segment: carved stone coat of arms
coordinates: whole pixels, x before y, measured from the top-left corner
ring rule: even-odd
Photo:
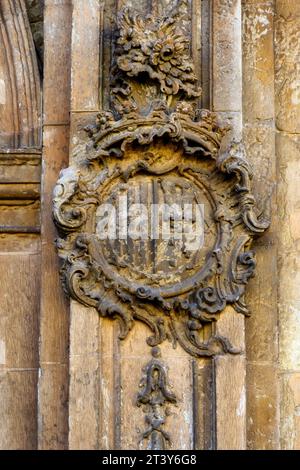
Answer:
[[[62,173],[54,191],[54,217],[60,236],[56,243],[63,262],[61,272],[64,288],[70,296],[85,305],[95,307],[101,316],[117,319],[120,324],[120,339],[125,338],[136,321],[144,322],[151,330],[147,342],[154,348],[167,339],[179,344],[194,357],[209,356],[225,352],[238,353],[226,338],[215,335],[212,327],[210,340],[203,341],[201,334],[203,328],[216,322],[227,304],[232,304],[237,312],[247,315],[248,311],[243,299],[246,284],[255,271],[255,259],[251,244],[254,237],[263,233],[268,226],[268,221],[257,210],[251,188],[251,171],[240,143],[233,143],[229,149],[222,149],[222,139],[228,129],[223,127],[213,112],[198,108],[200,93],[189,51],[189,43],[184,26],[184,20],[180,8],[164,17],[143,17],[124,9],[119,15],[111,85],[111,109],[100,112],[96,123],[87,129],[89,139],[84,154]],[[194,239],[197,249],[191,246],[190,234],[186,232],[181,238],[175,238],[176,211],[170,213],[171,228],[167,238],[152,235],[161,223],[153,216],[152,206],[190,208],[190,227],[196,224],[195,208],[202,207],[202,231]],[[144,208],[152,215],[140,228],[144,237],[129,237],[127,225],[122,222],[122,214],[131,206]],[[113,207],[115,221],[106,213],[108,227],[113,236],[104,239],[100,229],[103,225],[103,207]],[[181,227],[188,222],[189,216],[181,220]],[[131,223],[138,216],[131,213]]]

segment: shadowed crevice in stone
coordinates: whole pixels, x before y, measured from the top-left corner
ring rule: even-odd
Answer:
[[[28,16],[35,45],[36,49],[39,69],[41,76],[43,75],[43,48],[44,44],[43,31],[43,18],[44,4],[44,0],[25,0],[26,8],[27,8]]]

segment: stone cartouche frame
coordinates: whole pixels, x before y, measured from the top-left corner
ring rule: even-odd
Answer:
[[[137,320],[145,323],[152,332],[146,342],[154,348],[167,339],[177,342],[191,355],[197,357],[226,353],[238,353],[226,338],[212,334],[208,342],[202,339],[201,332],[206,325],[217,321],[228,303],[239,313],[249,315],[243,299],[245,288],[255,269],[255,257],[251,247],[253,239],[267,229],[269,222],[257,209],[251,186],[251,170],[240,143],[234,143],[225,151],[221,151],[222,138],[228,130],[220,125],[217,115],[211,111],[197,108],[200,92],[189,52],[189,39],[185,33],[184,16],[180,7],[164,17],[144,17],[124,9],[118,15],[118,32],[112,70],[111,97],[111,109],[100,112],[96,123],[87,129],[89,137],[85,152],[68,168],[62,171],[54,192],[53,207],[54,217],[60,236],[56,243],[62,262],[61,275],[64,288],[69,296],[86,306],[95,307],[101,316],[120,320],[120,340],[125,338]],[[160,200],[170,203],[181,201],[199,202],[205,205],[205,245],[199,252],[189,253],[183,245],[156,243],[152,241],[102,241],[97,234],[97,207],[106,202],[114,204],[119,194],[126,194],[129,199],[147,203]]]

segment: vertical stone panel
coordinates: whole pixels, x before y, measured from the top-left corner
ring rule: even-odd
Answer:
[[[278,366],[266,363],[256,362],[252,363],[248,362],[247,365],[247,446],[249,450],[279,450],[279,393],[278,370]]]
[[[59,275],[59,262],[55,248],[54,241],[57,236],[51,215],[52,193],[54,183],[62,167],[67,164],[68,156],[69,130],[67,126],[44,126],[43,178],[42,183],[43,190],[42,203],[42,259],[40,337],[40,367],[39,390],[39,449],[64,449],[67,445],[68,416],[67,411],[68,387],[68,350],[69,320],[68,303],[61,286]]]
[[[300,450],[300,373],[288,373],[283,374],[281,384],[281,392],[283,399],[281,406],[281,414],[282,418],[281,429],[281,448],[287,450]]]
[[[223,142],[224,146],[229,145],[232,140],[241,140],[242,136],[242,37],[241,0],[217,0],[213,2],[212,33],[212,107],[232,128]],[[246,401],[245,378],[245,359],[244,318],[229,308],[222,315],[216,326],[217,333],[229,338],[234,346],[240,348],[241,354],[235,357],[225,356],[215,358],[216,379],[216,431],[217,449],[246,449]],[[233,423],[228,430],[228,422]]]
[[[213,98],[213,109],[216,111],[237,112],[241,112],[242,94],[242,76],[241,71],[242,67],[241,18],[241,0],[215,0],[213,3],[213,16],[212,20],[213,36],[212,52],[213,56],[213,80],[212,84]]]
[[[43,122],[44,125],[69,125],[70,101],[70,49],[71,27],[70,18],[71,4],[71,0],[46,0],[44,8],[44,78],[43,87],[44,91]]]
[[[212,23],[211,52],[212,56],[211,95],[211,101],[212,109],[216,111],[226,125],[231,126],[231,131],[227,133],[222,142],[224,148],[229,145],[232,140],[240,141],[242,137],[242,36],[241,13],[241,0],[217,0],[212,3]]]
[[[273,37],[274,0],[245,0],[242,2],[243,10],[243,98],[244,123],[273,120],[274,118],[274,60]]]
[[[241,353],[235,356],[228,355],[222,356],[217,356],[214,360],[215,365],[216,421],[216,448],[219,450],[246,450],[246,377],[245,342],[244,318],[236,313],[232,308],[228,307],[221,317],[218,321],[216,327],[217,334],[225,336]]]
[[[192,361],[193,385],[193,406],[194,410],[193,425],[194,442],[192,447],[196,450],[215,450],[216,444],[215,399],[215,365],[213,360],[200,360],[196,359]]]
[[[33,243],[32,246],[24,246],[22,238],[15,235],[6,235],[5,242],[1,241],[0,268],[1,275],[0,294],[0,394],[1,401],[0,420],[1,425],[0,446],[1,450],[14,449],[25,450],[36,449],[37,443],[37,389],[38,367],[38,325],[40,277],[38,244]]]
[[[279,362],[282,376],[281,383],[281,445],[283,449],[299,449],[299,382],[300,360],[299,340],[300,330],[299,314],[300,310],[299,283],[300,268],[299,264],[300,236],[299,227],[300,181],[299,158],[300,140],[299,136],[300,108],[299,94],[300,72],[299,68],[300,46],[299,28],[300,24],[300,2],[285,0],[276,0],[275,40],[275,87],[276,109],[276,126],[278,131],[276,139],[278,166],[278,212],[280,227],[278,232],[279,246],[278,269],[279,330],[280,336],[279,344],[280,350]]]
[[[277,279],[274,274],[277,270],[277,243],[276,174],[274,109],[274,55],[273,40],[274,30],[273,26],[274,10],[273,1],[250,0],[243,2],[243,119],[244,125],[243,134],[247,156],[254,169],[254,185],[260,210],[271,214],[272,222],[270,229],[255,245],[257,264],[256,276],[250,282],[246,297],[252,316],[246,320],[247,382],[247,444],[249,449],[276,449],[279,445],[279,420],[278,350]]]
[[[45,0],[45,19],[44,38],[45,42],[44,95],[43,165],[42,184],[42,261],[41,294],[40,341],[39,413],[39,439],[38,444],[40,449],[66,449],[68,445],[68,348],[69,324],[68,303],[63,292],[59,277],[59,263],[54,244],[57,234],[52,222],[52,190],[61,169],[67,165],[69,149],[70,65],[71,11],[71,2],[67,0]]]
[[[71,99],[71,110],[76,112],[83,111],[94,111],[99,109],[99,64],[100,52],[99,48],[100,40],[100,30],[99,25],[100,15],[99,0],[73,0],[72,33],[72,65],[71,86],[72,90]]]
[[[70,377],[69,400],[69,449],[99,449],[99,414],[100,392],[99,357],[99,317],[95,309],[88,309],[74,301],[71,301],[70,310]],[[99,76],[101,72],[99,66],[101,37],[100,28],[100,14],[103,4],[97,0],[72,0],[72,35],[71,58],[71,109],[70,160],[81,157],[81,152],[86,144],[87,136],[83,129],[87,123],[91,124],[96,116],[92,112],[99,110]],[[114,406],[111,400],[103,406]]]
[[[93,309],[84,308],[78,303],[72,302],[71,307],[70,352],[70,374],[69,427],[69,448],[77,450],[90,449],[95,450],[99,448],[98,422],[99,404],[99,344],[98,340],[99,328],[99,321],[97,312]],[[105,406],[110,406],[109,403]]]
[[[276,0],[276,7],[275,49],[276,57],[275,69],[276,73],[275,77],[276,93],[276,124],[278,130],[287,132],[296,133],[300,133],[300,83],[299,79],[300,73],[299,19],[300,15],[300,3],[292,0]]]
[[[300,237],[299,228],[299,205],[300,197],[299,188],[300,180],[299,161],[300,141],[299,136],[280,132],[277,137],[277,150],[279,170],[278,203],[279,219],[281,223],[281,228],[279,232],[279,251],[278,264],[279,286],[279,325],[280,367],[282,376],[281,385],[281,444],[283,449],[299,449],[299,440],[297,436],[299,432],[298,408],[297,401],[297,383],[299,383],[300,359],[299,343],[300,327],[299,317],[300,305],[299,291],[300,271],[299,241]]]
[[[211,39],[212,31],[211,25],[212,19],[212,8],[213,4],[208,0],[201,0],[201,68],[201,85],[202,89],[201,102],[202,107],[207,109],[211,109],[211,102],[212,98],[211,94],[212,82],[211,84],[212,72],[212,62],[211,45],[212,37]]]

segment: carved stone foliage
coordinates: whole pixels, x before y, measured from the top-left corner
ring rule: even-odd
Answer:
[[[195,85],[197,79],[194,73],[193,65],[189,56],[189,41],[182,33],[179,20],[182,17],[178,15],[156,18],[151,15],[143,19],[140,15],[130,15],[129,10],[123,10],[119,18],[119,37],[117,41],[118,46],[116,53],[117,59],[117,65],[120,71],[125,72],[128,77],[136,77],[145,72],[152,80],[157,80],[159,89],[163,93],[167,95],[176,95],[181,91],[185,93],[188,97],[199,96],[200,92]]]
[[[246,284],[255,271],[255,257],[251,247],[252,238],[264,232],[269,223],[256,209],[251,187],[252,174],[241,144],[235,143],[226,151],[220,150],[222,138],[228,129],[221,126],[216,115],[210,111],[197,109],[196,100],[200,93],[188,51],[188,43],[184,31],[184,1],[179,8],[163,18],[143,18],[124,9],[118,17],[119,32],[113,69],[111,110],[100,112],[96,123],[87,129],[89,140],[84,154],[78,154],[73,164],[62,172],[54,192],[54,218],[61,236],[57,241],[59,254],[63,261],[61,273],[65,291],[84,305],[96,307],[100,315],[118,319],[120,323],[120,339],[125,338],[136,320],[144,322],[153,332],[147,341],[150,346],[155,346],[167,339],[180,343],[185,350],[197,358],[226,352],[237,353],[226,338],[213,335],[206,343],[201,340],[203,327],[216,321],[228,303],[232,304],[239,313],[249,315],[243,299]],[[102,240],[99,233],[99,207],[104,204],[114,205],[117,214],[123,213],[118,202],[123,195],[129,203],[141,203],[147,206],[160,202],[167,204],[201,204],[204,208],[204,241],[202,249],[190,251],[185,240],[141,239],[124,239]]]

